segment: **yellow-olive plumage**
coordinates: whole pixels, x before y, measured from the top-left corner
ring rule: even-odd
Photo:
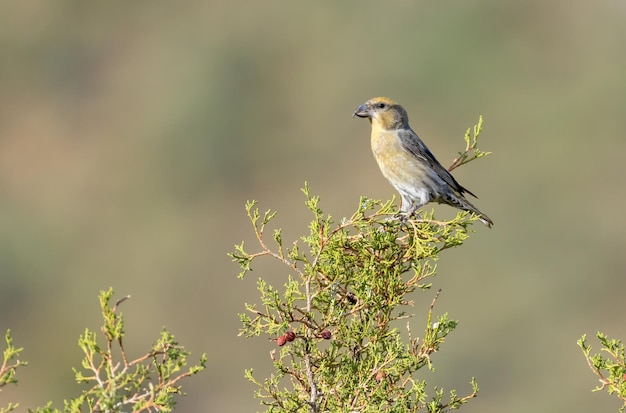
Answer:
[[[448,205],[476,214],[481,222],[489,227],[493,226],[493,221],[473,205],[465,198],[464,193],[476,196],[458,183],[454,178],[438,161],[409,125],[407,113],[403,107],[389,98],[379,97],[369,100],[355,110],[353,116],[369,118],[371,125],[371,147],[382,173],[400,194],[402,199],[401,211],[411,216],[416,210],[431,201]]]

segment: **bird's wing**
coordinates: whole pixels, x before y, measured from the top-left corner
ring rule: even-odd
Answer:
[[[402,129],[398,131],[401,144],[403,148],[417,158],[425,160],[438,175],[454,190],[462,194],[467,193],[477,198],[472,192],[461,186],[449,172],[449,171],[445,169],[412,129]]]

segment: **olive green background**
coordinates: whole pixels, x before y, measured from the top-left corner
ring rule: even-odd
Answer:
[[[117,294],[133,296],[121,307],[127,319],[127,347],[131,356],[146,350],[164,325],[196,356],[208,352],[208,371],[183,383],[189,396],[179,399],[179,412],[253,412],[259,409],[242,369],[253,367],[261,377],[271,369],[269,340],[237,338],[242,303],[256,301],[255,280],[260,275],[280,285],[287,274],[268,264],[241,281],[227,254],[241,239],[254,246],[244,209],[246,199],[258,199],[261,209],[275,209],[287,243],[306,232],[309,217],[300,189],[307,180],[326,211],[338,219],[353,212],[361,195],[388,200],[395,192],[380,174],[369,149],[369,124],[351,118],[352,110],[372,96],[385,95],[400,101],[408,110],[413,127],[444,165],[463,147],[462,133],[485,115],[481,147],[495,154],[455,171],[456,179],[481,197],[475,204],[496,222],[492,231],[477,223],[475,235],[464,246],[444,253],[433,287],[444,289],[436,309],[462,322],[434,358],[436,372],[419,372],[430,384],[470,392],[469,379],[475,375],[482,391],[463,412],[612,412],[621,405],[615,397],[589,391],[597,384],[575,342],[582,334],[600,331],[625,340],[626,242],[625,202],[626,50],[626,4],[622,1],[407,1],[156,1],[112,2],[15,0],[0,2],[0,331],[10,327],[30,366],[19,370],[19,386],[2,389],[0,405],[19,400],[20,411],[80,394],[70,367],[80,365],[79,334],[99,326],[97,291],[113,286]],[[436,206],[438,217],[453,217],[456,210]],[[435,291],[416,294],[415,301],[429,303]]]

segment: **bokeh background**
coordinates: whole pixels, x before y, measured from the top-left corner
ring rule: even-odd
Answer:
[[[618,411],[618,399],[589,391],[597,384],[575,342],[584,333],[602,332],[626,340],[626,257],[625,186],[626,120],[626,3],[616,0],[572,1],[315,1],[58,2],[17,0],[0,2],[0,331],[10,328],[29,365],[19,371],[19,386],[3,389],[1,404],[19,400],[20,411],[80,394],[70,367],[80,365],[79,334],[99,327],[98,291],[112,286],[118,295],[132,295],[122,308],[127,320],[127,347],[132,356],[149,347],[164,325],[196,356],[208,353],[208,370],[184,383],[189,396],[179,399],[179,412],[257,412],[252,385],[243,379],[243,369],[253,367],[261,376],[270,371],[270,341],[237,338],[242,303],[256,301],[255,279],[261,275],[280,285],[285,273],[259,270],[241,282],[227,254],[241,239],[254,246],[244,207],[246,199],[258,199],[261,209],[276,209],[287,242],[306,232],[309,217],[300,189],[307,180],[326,211],[338,219],[353,212],[361,195],[387,200],[395,193],[380,174],[370,152],[368,122],[350,119],[353,109],[377,94],[393,97],[408,109],[413,127],[446,165],[463,146],[462,135],[482,114],[486,118],[481,147],[495,155],[456,170],[458,180],[481,197],[475,204],[496,221],[491,231],[477,223],[477,233],[462,247],[445,253],[434,286],[444,290],[437,307],[462,323],[434,359],[436,371],[422,373],[429,383],[467,393],[472,375],[482,388],[478,398],[462,409],[466,412]],[[452,208],[436,207],[439,217],[454,216]],[[431,301],[431,293],[415,298]]]

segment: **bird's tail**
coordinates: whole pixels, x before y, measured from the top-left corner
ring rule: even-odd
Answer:
[[[493,221],[485,214],[478,209],[473,204],[463,197],[454,196],[445,201],[449,201],[450,205],[454,206],[462,210],[468,211],[473,213],[477,215],[479,220],[485,225],[491,228],[493,225]]]
[[[465,200],[465,201],[467,205],[466,206],[461,208],[462,209],[473,213],[477,215],[479,220],[480,221],[484,224],[490,228],[493,226],[493,221],[485,214],[472,205],[469,201]]]
[[[483,213],[479,211],[478,212],[478,217],[481,222],[490,228],[493,226],[493,222],[488,216]]]

